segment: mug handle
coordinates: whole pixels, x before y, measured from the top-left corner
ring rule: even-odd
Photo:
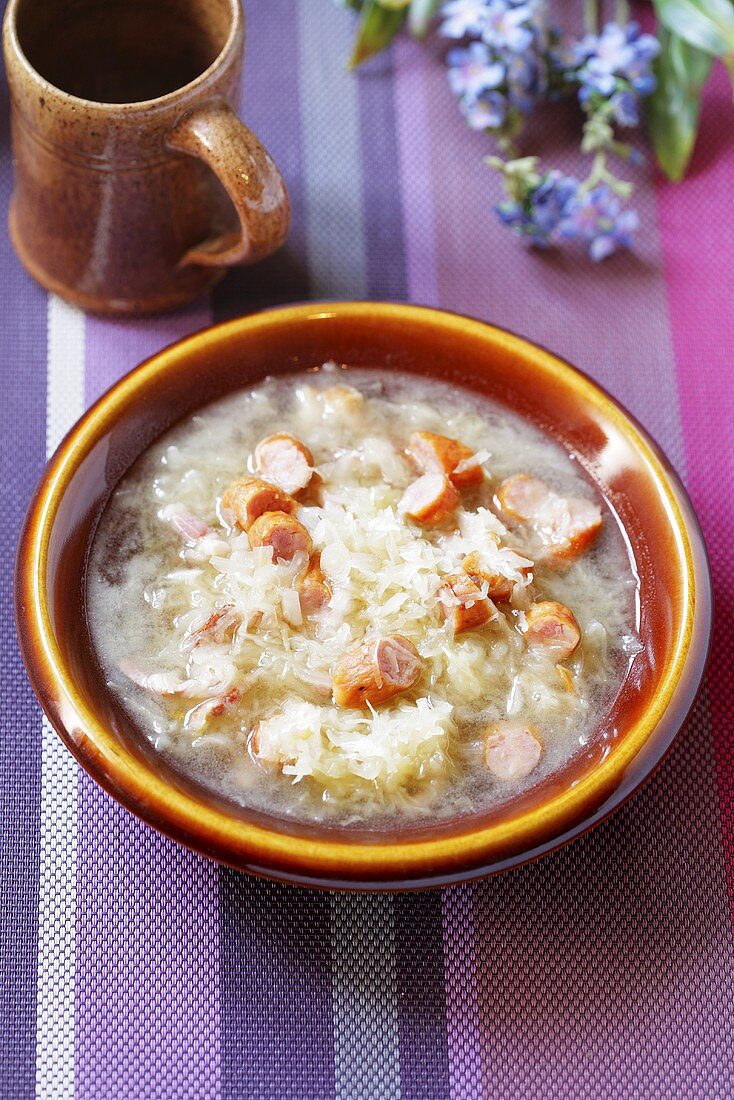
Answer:
[[[265,148],[224,99],[218,98],[204,103],[180,119],[168,135],[167,144],[173,149],[201,159],[219,178],[234,206],[240,222],[240,232],[215,237],[187,251],[181,261],[181,265],[228,266],[254,263],[270,255],[284,242],[290,228],[291,214],[289,195],[281,174]]]

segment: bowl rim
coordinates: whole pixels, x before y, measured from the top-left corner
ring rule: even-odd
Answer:
[[[712,630],[712,596],[710,567],[700,526],[686,491],[660,448],[623,405],[579,369],[541,346],[496,325],[458,313],[404,303],[328,301],[274,307],[205,328],[170,345],[141,362],[106,391],[71,428],[47,464],[29,506],[16,556],[16,621],[21,650],[31,683],[54,729],[90,776],[128,809],[164,834],[221,863],[266,877],[313,886],[372,889],[425,888],[475,878],[528,861],[561,846],[591,828],[625,801],[649,776],[668,751],[693,704],[704,673]],[[87,706],[76,688],[56,642],[45,594],[50,535],[63,495],[82,458],[131,399],[144,393],[148,379],[185,357],[189,349],[215,346],[228,335],[296,322],[315,322],[327,318],[374,317],[376,312],[398,319],[453,329],[459,338],[474,333],[516,352],[535,370],[553,373],[556,383],[572,387],[578,397],[605,415],[634,445],[665,508],[683,569],[685,612],[652,704],[632,723],[620,744],[576,783],[537,806],[495,822],[448,836],[376,844],[354,843],[346,833],[344,839],[304,837],[240,820],[175,788],[125,748]],[[650,750],[649,741],[668,716],[668,726]],[[644,756],[642,770],[632,775],[632,761]]]

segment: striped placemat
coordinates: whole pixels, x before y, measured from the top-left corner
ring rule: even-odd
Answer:
[[[262,266],[231,275],[207,301],[177,315],[135,322],[90,318],[42,292],[22,273],[5,236],[0,242],[2,369],[2,698],[0,974],[0,1096],[57,1100],[315,1098],[498,1098],[502,1100],[712,1098],[734,1096],[732,948],[734,648],[727,616],[734,614],[732,507],[734,475],[734,217],[734,168],[730,92],[721,71],[708,97],[695,165],[684,185],[641,182],[637,200],[643,225],[637,252],[594,266],[580,257],[530,254],[497,224],[491,210],[496,183],[480,162],[488,143],[463,127],[432,49],[401,42],[357,77],[345,71],[351,21],[327,0],[249,0],[243,114],[282,165],[294,199],[294,229],[286,250]],[[254,881],[211,864],[154,834],[93,787],[45,726],[21,666],[11,620],[11,560],[21,518],[45,458],[86,405],[144,356],[202,325],[273,303],[311,297],[384,297],[455,308],[500,323],[552,348],[596,377],[628,406],[658,439],[688,484],[708,537],[718,589],[719,627],[705,691],[673,753],[641,793],[599,829],[551,858],[484,883],[417,896],[328,895]],[[568,134],[554,116],[540,143],[562,155]],[[7,128],[1,144],[0,183],[6,203],[11,185]]]

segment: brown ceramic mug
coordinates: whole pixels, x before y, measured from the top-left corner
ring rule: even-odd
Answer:
[[[153,311],[174,307],[196,296],[217,280],[228,266],[255,262],[275,251],[287,236],[291,209],[284,181],[268,153],[235,113],[244,48],[244,22],[239,0],[9,0],[4,27],[4,52],[11,91],[15,184],[9,212],[9,228],[16,251],[26,268],[44,287],[90,310],[109,312]]]

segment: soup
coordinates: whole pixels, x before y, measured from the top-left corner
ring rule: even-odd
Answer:
[[[100,521],[90,556],[87,600],[90,632],[104,675],[137,729],[181,771],[236,802],[297,820],[372,825],[458,816],[510,801],[567,763],[593,739],[637,652],[635,573],[616,519],[573,458],[523,420],[476,394],[396,372],[349,370],[328,362],[318,372],[274,378],[213,404],[172,428],[143,455],[117,487]]]

